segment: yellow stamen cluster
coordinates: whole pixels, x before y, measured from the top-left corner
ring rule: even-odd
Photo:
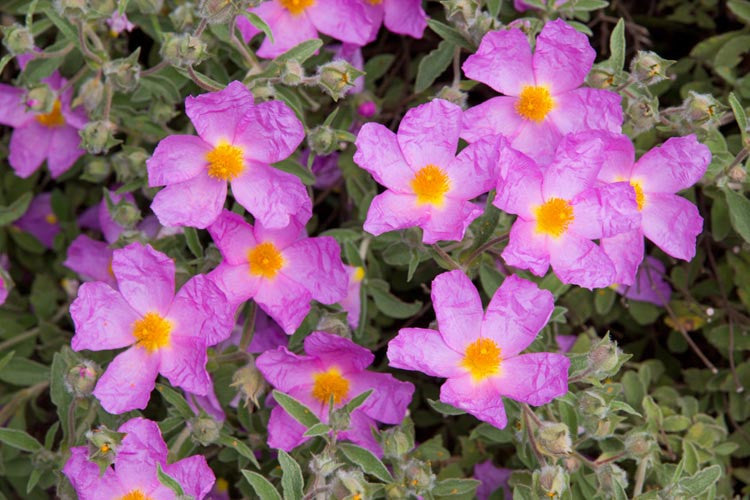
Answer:
[[[171,332],[173,327],[171,322],[155,312],[149,312],[141,319],[136,321],[133,327],[133,334],[137,341],[135,345],[145,348],[148,352],[153,352],[168,345],[169,344]]]
[[[248,260],[251,274],[257,276],[262,276],[271,279],[275,277],[284,265],[284,259],[278,248],[272,242],[263,242],[250,250],[248,254]]]
[[[537,232],[557,238],[564,234],[574,219],[574,212],[573,208],[568,201],[558,198],[552,198],[542,205],[536,208],[535,212],[537,220],[536,228]]]
[[[435,165],[429,164],[418,171],[411,182],[411,186],[417,197],[417,204],[430,204],[438,206],[443,205],[445,194],[450,190],[451,184],[448,175],[439,167]]]
[[[643,210],[645,203],[645,195],[642,188],[641,184],[639,182],[630,180],[630,184],[634,189],[636,197],[637,206],[639,211]]]
[[[315,0],[280,0],[281,5],[288,10],[291,14],[296,15],[300,14],[315,3]]]
[[[222,141],[218,146],[206,154],[205,160],[209,163],[208,170],[209,176],[218,180],[232,180],[241,174],[244,168],[244,153],[242,149]]]
[[[480,338],[467,346],[461,365],[469,371],[474,381],[480,381],[499,373],[501,360],[501,350],[497,343],[490,339],[486,338]]]
[[[515,107],[517,112],[523,117],[527,119],[538,123],[542,122],[553,108],[555,104],[553,99],[547,87],[541,86],[524,86],[522,89]]]
[[[152,498],[144,493],[140,490],[133,490],[119,498],[122,500],[153,500]]]
[[[350,385],[349,381],[343,377],[340,370],[336,368],[330,368],[327,371],[313,375],[314,382],[312,392],[312,396],[321,402],[326,403],[333,397],[335,403],[337,404],[343,401],[347,396],[349,391]]]

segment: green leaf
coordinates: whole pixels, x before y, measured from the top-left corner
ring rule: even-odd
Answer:
[[[420,93],[428,89],[434,82],[448,67],[451,63],[454,53],[455,45],[446,41],[441,41],[437,48],[433,50],[422,58],[419,64],[414,89],[415,93]]]
[[[744,0],[728,0],[727,5],[728,9],[742,21],[746,24],[750,25],[750,1]]]
[[[452,478],[438,481],[432,491],[432,495],[443,496],[450,496],[471,493],[473,494],[480,483],[480,481],[473,479],[460,479]]]
[[[583,12],[597,10],[608,6],[609,2],[602,0],[577,0],[575,3],[575,10],[579,12]]]
[[[0,207],[0,226],[5,226],[15,221],[23,215],[25,214],[32,199],[32,192],[26,192],[9,205]]]
[[[165,472],[163,470],[160,463],[157,463],[157,477],[160,483],[173,491],[177,498],[182,498],[185,494],[182,487],[177,480]]]
[[[323,423],[319,423],[314,425],[307,429],[307,430],[304,434],[305,437],[312,437],[323,436],[327,434],[331,431],[331,427],[328,425]]]
[[[454,407],[448,404],[440,402],[441,401],[433,400],[428,398],[427,400],[431,407],[435,410],[444,415],[452,416],[461,415],[465,414],[465,411]]]
[[[394,481],[393,477],[382,462],[370,451],[350,443],[341,443],[338,447],[348,460],[361,467],[363,471],[379,479],[384,482],[389,483]]]
[[[13,358],[7,362],[6,366],[0,370],[0,381],[19,386],[29,386],[48,381],[50,374],[50,367],[34,361],[22,358]]]
[[[746,114],[744,109],[734,93],[735,92],[730,92],[728,99],[728,101],[732,109],[734,115],[739,127],[743,140],[747,142],[748,134],[748,123]]]
[[[299,177],[303,184],[308,185],[314,185],[316,180],[315,175],[309,170],[292,158],[288,158],[272,165],[276,167],[276,168]]]
[[[42,474],[43,470],[40,468],[33,468],[29,476],[27,483],[26,490],[27,495],[34,489],[40,478]]]
[[[419,311],[422,305],[422,301],[417,301],[409,303],[403,301],[389,292],[389,285],[385,281],[377,279],[369,279],[367,285],[367,289],[379,310],[388,317],[399,319],[405,319],[411,317]]]
[[[278,450],[278,459],[282,469],[282,477],[281,481],[284,499],[301,500],[303,493],[304,482],[301,469],[299,465],[289,454],[282,450]]]
[[[316,424],[320,423],[319,418],[314,414],[312,410],[296,399],[286,394],[276,390],[273,390],[272,394],[274,398],[290,416],[306,427],[311,427]]]
[[[197,258],[202,258],[204,254],[202,245],[201,245],[198,234],[196,229],[192,227],[185,227],[183,229],[186,240],[187,245],[193,255]]]
[[[728,205],[731,225],[746,242],[750,242],[750,201],[744,196],[730,189],[724,188],[723,191]]]
[[[276,58],[275,62],[280,63],[284,63],[291,60],[296,60],[301,63],[312,57],[321,48],[323,44],[322,40],[316,38],[302,42]]]
[[[169,386],[159,383],[155,386],[162,396],[170,405],[174,407],[181,416],[186,419],[191,419],[195,416],[184,397]]]
[[[346,405],[341,409],[350,414],[353,411],[358,408],[369,398],[373,391],[373,389],[364,392],[351,399]]]
[[[613,69],[619,71],[623,69],[625,61],[626,48],[625,27],[624,19],[620,18],[610,36],[610,63]]]
[[[463,48],[471,52],[475,52],[475,48],[471,42],[467,40],[455,29],[450,26],[438,21],[434,19],[428,19],[428,26],[445,41],[449,42],[453,45]]]
[[[491,16],[496,18],[499,14],[502,6],[502,0],[487,0],[487,7],[489,12]]]
[[[687,478],[684,478],[679,481],[678,485],[686,494],[690,495],[694,498],[702,494],[718,481],[721,477],[722,473],[722,469],[720,465],[712,465]]]
[[[370,58],[364,66],[364,70],[366,74],[366,80],[369,82],[373,82],[381,77],[386,73],[393,63],[395,59],[395,55],[391,54],[380,54]]]
[[[251,448],[241,440],[232,436],[225,431],[221,431],[218,442],[223,445],[234,450],[242,456],[250,460],[256,468],[260,469],[260,465],[257,460]]]
[[[245,9],[241,9],[240,12],[252,25],[264,33],[271,43],[274,43],[274,39],[273,34],[271,29],[265,21],[256,14]]]
[[[38,441],[24,431],[8,428],[0,428],[0,442],[1,442],[17,449],[29,452],[35,452],[41,450],[43,447]]]
[[[15,351],[11,351],[7,353],[0,359],[0,372],[4,368],[6,364],[8,364],[15,354]]]
[[[260,499],[261,500],[282,500],[281,496],[270,482],[266,478],[259,474],[248,470],[241,470],[243,476],[252,487]]]

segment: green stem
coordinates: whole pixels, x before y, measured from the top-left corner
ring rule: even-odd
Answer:
[[[15,336],[1,343],[0,344],[0,351],[4,351],[10,347],[17,344],[34,337],[39,334],[39,330],[38,326],[33,328]]]
[[[457,262],[438,245],[434,244],[432,247],[438,255],[450,265],[454,269],[459,270],[463,267]]]

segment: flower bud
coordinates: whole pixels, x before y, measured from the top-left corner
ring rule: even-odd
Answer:
[[[123,146],[122,150],[111,156],[111,161],[119,182],[126,182],[138,178],[145,177],[146,170],[145,163],[150,156],[143,148],[131,146]]]
[[[406,464],[404,472],[407,487],[417,494],[431,490],[434,486],[436,477],[428,463],[418,460],[412,459]]]
[[[685,100],[682,106],[683,112],[683,116],[688,122],[700,125],[713,126],[718,124],[721,116],[726,107],[722,104],[713,96],[709,94],[701,94],[693,91],[689,91],[688,96]]]
[[[87,0],[53,0],[53,8],[63,17],[67,19],[76,19],[83,16],[87,8]]]
[[[198,63],[205,57],[207,49],[206,43],[200,38],[187,33],[175,34],[177,33],[166,33],[160,52],[163,58],[168,61],[171,65],[179,67],[186,67],[194,65]]]
[[[624,491],[628,485],[628,481],[626,472],[616,464],[610,462],[597,467],[595,471],[600,487],[606,493],[613,493],[614,483],[618,483]]]
[[[149,112],[150,118],[155,122],[159,124],[165,124],[177,115],[178,113],[175,109],[174,105],[160,100],[159,100],[150,105]]]
[[[89,443],[89,459],[98,465],[102,473],[104,469],[114,462],[115,457],[123,438],[125,437],[125,433],[121,433],[113,431],[102,425],[98,428],[86,432],[86,437]]]
[[[281,80],[284,85],[295,86],[300,85],[305,77],[305,71],[301,64],[295,60],[290,60],[285,62],[281,72]]]
[[[265,391],[266,383],[262,375],[255,365],[254,359],[251,358],[246,366],[242,367],[234,374],[232,383],[230,385],[233,387],[238,387],[241,396],[244,400],[247,406],[251,401],[255,406],[259,406],[258,398]]]
[[[195,7],[191,2],[187,2],[180,5],[175,8],[169,13],[169,17],[177,31],[186,31],[187,29],[195,24]]]
[[[101,371],[97,364],[89,360],[85,360],[71,368],[66,375],[65,380],[65,386],[67,390],[77,398],[83,398],[89,396],[92,392],[95,386],[98,377]]]
[[[23,54],[32,51],[34,48],[34,40],[33,35],[29,29],[17,23],[12,24],[14,25],[1,27],[0,30],[3,34],[3,44],[11,54],[16,55]]]
[[[385,457],[398,459],[407,454],[414,446],[413,440],[399,427],[394,427],[386,430],[381,433],[381,442],[384,454]]]
[[[310,464],[311,471],[316,475],[322,477],[327,477],[338,469],[342,465],[338,463],[328,454],[323,453],[318,455],[313,455]]]
[[[81,179],[94,183],[102,183],[111,173],[111,168],[110,164],[105,158],[95,157],[85,163],[83,175],[81,175]]]
[[[25,103],[29,110],[35,112],[44,114],[52,112],[57,100],[57,94],[46,84],[39,84],[29,89],[25,98]]]
[[[602,89],[607,89],[613,86],[615,79],[615,75],[608,68],[600,67],[594,67],[589,74],[587,78],[588,82],[592,87]]]
[[[361,116],[365,118],[369,118],[377,113],[377,105],[372,101],[363,101],[357,108],[357,113]]]
[[[142,217],[140,209],[124,197],[115,205],[110,207],[109,211],[113,221],[124,228],[129,229],[133,228],[140,221]]]
[[[318,82],[321,88],[332,97],[334,101],[344,97],[349,90],[354,87],[354,83],[357,78],[364,75],[364,72],[360,71],[344,60],[339,59],[326,64],[320,67],[318,74]]]
[[[747,177],[746,169],[741,165],[735,165],[729,170],[728,175],[731,180],[740,183],[744,183]]]
[[[340,431],[344,431],[350,428],[351,422],[351,418],[349,413],[340,409],[332,412],[330,419],[329,424],[333,430]],[[327,408],[329,403],[325,402]]]
[[[625,442],[625,449],[633,458],[640,459],[644,458],[650,454],[655,448],[655,443],[650,433],[642,432],[635,432],[637,433],[632,433],[627,436]]]
[[[104,95],[104,86],[100,78],[96,77],[92,77],[87,80],[81,85],[76,98],[73,103],[73,107],[81,103],[89,113],[93,111],[100,105]]]
[[[316,153],[320,155],[327,155],[336,150],[337,146],[336,136],[335,132],[332,128],[325,125],[319,125],[310,131],[307,139],[309,147]]]
[[[401,500],[409,498],[409,496],[405,487],[399,484],[395,483],[390,483],[385,486],[385,491],[386,499],[391,500]]]
[[[656,124],[658,115],[658,100],[655,98],[649,98],[643,97],[637,99],[631,100],[626,110],[626,115],[633,130],[633,135],[638,135],[652,128]]]
[[[91,15],[92,13],[98,17],[108,17],[112,15],[116,8],[116,4],[114,0],[88,0],[87,14]]]
[[[99,154],[107,151],[118,142],[114,137],[114,132],[116,128],[113,122],[102,120],[98,120],[86,124],[79,132],[81,139],[81,146],[87,151],[92,154]]]
[[[367,483],[361,470],[357,469],[345,469],[337,471],[337,478],[351,495],[363,494],[367,487]]]
[[[651,51],[639,51],[631,62],[631,73],[636,80],[644,84],[649,85],[655,84],[668,78],[666,70],[676,62],[663,59],[657,54]]]
[[[211,444],[216,442],[219,438],[222,425],[209,416],[202,416],[195,419],[192,424],[192,437],[203,446],[208,446]]]
[[[538,431],[539,435],[539,444],[542,452],[552,456],[559,457],[568,455],[571,451],[572,444],[568,427],[565,423],[558,423],[544,422]]]
[[[106,62],[103,67],[103,72],[109,83],[117,90],[124,92],[131,92],[137,88],[139,82],[141,70],[138,60],[140,47],[127,57]]]
[[[131,6],[133,2],[136,7],[134,10],[142,14],[160,14],[163,8],[164,0],[131,0]]]
[[[567,474],[563,468],[557,465],[553,466],[548,465],[534,472],[532,480],[538,492],[538,497],[555,498],[560,498],[567,489],[568,478]]]
[[[467,108],[467,94],[460,90],[451,86],[445,86],[437,93],[436,98],[446,100],[455,104],[459,106],[463,109]]]
[[[613,375],[618,371],[620,358],[622,353],[615,342],[612,341],[607,333],[603,339],[596,344],[588,354],[588,365],[593,377],[600,379]]]
[[[238,10],[233,0],[201,0],[199,7],[199,15],[207,20],[209,24],[218,24],[227,22],[238,14]]]

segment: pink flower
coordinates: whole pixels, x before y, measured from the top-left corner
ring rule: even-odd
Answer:
[[[193,276],[175,295],[175,263],[165,255],[139,243],[133,243],[113,253],[112,268],[118,290],[102,282],[84,283],[79,289],[77,298],[69,309],[76,328],[71,344],[74,351],[130,348],[116,356],[97,383],[94,394],[108,412],[117,414],[138,408],[146,408],[157,374],[161,373],[174,385],[204,396],[212,387],[205,367],[207,359],[206,346],[215,344],[228,337],[234,322],[232,311],[220,290],[204,275]]]
[[[368,212],[363,229],[376,236],[388,231],[412,227],[422,227],[424,243],[434,243],[439,240],[461,240],[469,224],[482,213],[482,209],[469,201],[490,190],[495,182],[495,165],[497,161],[498,138],[488,138],[471,145],[456,155],[461,125],[461,108],[445,100],[438,99],[408,110],[395,134],[379,123],[365,123],[357,136],[354,161],[361,167],[371,173],[377,182],[388,189],[374,198]]]
[[[620,133],[623,120],[619,94],[610,91],[580,87],[592,66],[595,56],[586,36],[559,19],[546,24],[538,37],[533,57],[526,35],[517,28],[490,32],[484,37],[476,54],[469,57],[462,66],[466,76],[486,84],[505,95],[493,98],[464,112],[463,138],[472,143],[488,135],[501,134],[508,138],[514,148],[543,163],[550,160],[558,143],[564,134],[585,130],[604,130]]]
[[[501,176],[493,204],[502,210],[518,216],[510,231],[509,243],[501,254],[507,264],[543,276],[550,265],[560,281],[588,288],[607,287],[615,282],[615,267],[609,257],[593,240],[600,239],[633,230],[641,223],[633,190],[626,181],[603,185],[596,184],[596,178],[603,161],[607,139],[601,132],[584,132],[565,136],[558,146],[552,163],[542,170],[532,159],[510,148],[504,148],[500,163]]]
[[[341,306],[347,313],[347,321],[352,329],[357,329],[361,319],[361,292],[362,282],[365,276],[365,270],[361,267],[347,266],[346,269],[348,275],[349,281],[346,297],[340,301]]]
[[[568,353],[575,343],[578,337],[575,335],[561,335],[559,334],[555,336],[555,339],[559,349],[559,353]]]
[[[488,500],[493,492],[497,490],[502,489],[504,493],[503,499],[508,500],[512,500],[512,492],[508,484],[508,480],[513,471],[507,468],[501,468],[494,466],[491,459],[474,466],[474,478],[482,482],[477,489],[476,495],[479,500]]]
[[[107,448],[100,452],[105,453],[115,453],[114,464],[105,468],[101,475],[99,465],[88,459],[88,446],[71,447],[71,455],[63,468],[63,472],[70,482],[81,500],[93,500],[150,499],[171,500],[176,499],[174,492],[159,481],[157,474],[157,464],[161,466],[162,470],[178,482],[187,496],[201,500],[210,492],[215,480],[215,476],[202,455],[193,455],[171,464],[167,463],[168,450],[158,426],[155,422],[137,416],[121,425],[117,432],[126,433],[120,445],[114,450]]]
[[[132,31],[136,26],[131,22],[129,20],[126,14],[121,14],[116,11],[105,21],[110,28],[110,34],[115,37],[119,35],[122,31],[128,32]]]
[[[373,25],[373,30],[369,41],[373,41],[377,36],[380,27],[383,22],[388,30],[397,34],[408,35],[418,39],[422,38],[424,30],[427,25],[427,17],[425,12],[422,7],[422,0],[361,0],[368,12],[369,17],[374,20]]]
[[[280,346],[276,351],[267,351],[256,359],[256,365],[268,382],[277,389],[297,399],[310,408],[320,420],[327,423],[330,398],[333,397],[336,409],[342,406],[352,398],[368,390],[374,389],[364,404],[352,412],[350,429],[339,434],[340,438],[352,441],[378,454],[383,454],[371,433],[371,427],[377,427],[376,421],[388,424],[399,424],[403,419],[415,388],[411,383],[399,381],[389,374],[372,372],[365,369],[375,360],[371,352],[347,339],[323,332],[314,332],[304,339],[305,355],[297,355]],[[278,406],[272,410],[268,426],[268,446],[289,451],[309,439],[303,435],[305,428],[285,412],[282,407]]]
[[[291,109],[280,100],[254,104],[252,95],[242,83],[234,80],[224,90],[186,98],[186,112],[196,129],[198,136],[174,135],[161,140],[147,164],[150,187],[167,185],[154,199],[151,208],[165,227],[185,225],[206,228],[220,215],[227,193],[227,180],[231,183],[234,199],[268,227],[278,228],[288,225],[291,217],[309,217],[311,213],[311,202],[304,186],[297,176],[273,168],[269,164],[283,160],[293,153],[304,137],[304,127]]]
[[[290,49],[307,40],[318,38],[318,31],[341,41],[361,46],[365,45],[369,40],[375,20],[370,18],[366,8],[361,0],[271,0],[248,10],[257,15],[267,23],[273,33],[274,41],[265,38],[257,52],[258,56],[264,58],[274,58]],[[246,42],[261,32],[243,16],[238,16],[237,24]]]
[[[64,265],[78,274],[85,281],[98,281],[106,283],[116,289],[116,281],[112,269],[113,250],[104,242],[94,240],[87,236],[82,234],[77,237],[69,246],[67,252],[67,257],[63,264]]]
[[[643,260],[644,250],[643,235],[670,256],[689,261],[695,256],[696,239],[702,230],[703,221],[696,206],[676,193],[693,185],[702,178],[711,160],[710,150],[692,135],[670,138],[662,145],[647,152],[636,162],[633,144],[625,135],[611,136],[606,151],[605,161],[598,176],[602,182],[628,181],[635,192],[639,211],[642,216],[642,224],[627,233],[602,239],[601,246],[614,263],[617,271],[615,282],[624,285],[633,285],[637,268]]]
[[[306,237],[302,224],[297,221],[282,229],[269,229],[257,221],[254,227],[244,221],[242,217],[229,211],[225,211],[208,229],[225,260],[209,275],[224,292],[231,304],[237,305],[251,298],[290,335],[295,331],[310,310],[310,303],[313,299],[325,304],[335,304],[346,295],[347,277],[340,256],[340,248],[332,237]]]
[[[45,114],[26,110],[25,90],[0,83],[0,124],[15,128],[10,140],[8,161],[19,177],[26,178],[39,168],[46,159],[52,178],[56,178],[68,170],[84,152],[79,146],[81,140],[77,132],[87,123],[87,116],[81,107],[73,111],[70,106],[73,91],[70,87],[57,97],[52,110]],[[42,80],[54,91],[59,90],[67,81],[56,72]]]
[[[59,221],[52,208],[51,203],[51,193],[43,193],[38,195],[32,200],[26,213],[15,222],[16,227],[34,236],[41,244],[50,249],[53,247],[54,240],[56,236],[60,231]]]
[[[661,261],[654,257],[647,255],[638,268],[636,276],[635,284],[629,286],[625,285],[619,285],[615,290],[620,294],[629,299],[639,301],[652,303],[659,306],[663,306],[670,301],[672,289],[665,278],[665,266]]]
[[[439,329],[405,328],[388,344],[388,356],[391,367],[419,371],[429,375],[448,379],[441,388],[440,401],[464,410],[479,419],[502,429],[507,423],[502,396],[533,405],[541,405],[567,393],[569,359],[563,355],[554,353],[541,353],[519,354],[531,344],[548,320],[554,307],[552,294],[539,288],[535,284],[512,275],[507,278],[493,296],[484,314],[479,294],[473,284],[462,272],[457,270],[439,275],[432,283],[432,298]]]

